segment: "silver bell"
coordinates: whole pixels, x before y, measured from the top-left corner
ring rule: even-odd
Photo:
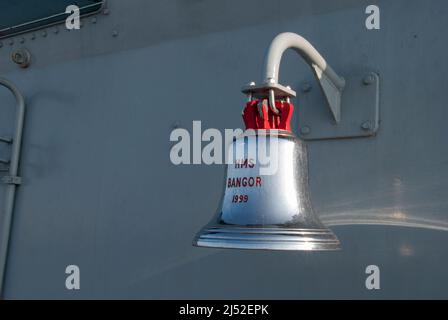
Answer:
[[[231,145],[224,193],[221,205],[215,217],[196,235],[193,244],[202,247],[279,250],[336,250],[340,248],[340,243],[336,236],[327,228],[323,225],[313,211],[308,186],[308,160],[306,145],[291,132],[282,130],[246,130],[243,135],[235,139]],[[260,155],[264,152],[270,155],[269,161],[262,161]]]

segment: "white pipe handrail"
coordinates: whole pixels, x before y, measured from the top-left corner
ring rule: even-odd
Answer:
[[[4,284],[9,244],[16,190],[18,182],[21,178],[17,177],[19,166],[21,146],[25,111],[25,99],[16,86],[7,80],[0,78],[0,86],[4,86],[12,92],[17,101],[16,123],[14,136],[12,140],[11,158],[9,162],[9,167],[8,174],[9,174],[3,182],[7,183],[5,200],[4,215],[2,229],[0,235],[0,297],[3,297]]]

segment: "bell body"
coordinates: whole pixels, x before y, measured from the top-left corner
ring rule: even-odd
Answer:
[[[339,250],[339,242],[335,235],[321,223],[313,211],[308,186],[308,161],[306,145],[289,131],[247,130],[242,136],[235,139],[229,149],[231,161],[227,165],[227,173],[225,183],[225,189],[221,205],[217,213],[210,223],[199,232],[194,240],[194,245],[205,247],[278,250]]]

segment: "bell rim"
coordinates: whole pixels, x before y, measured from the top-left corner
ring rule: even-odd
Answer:
[[[225,227],[207,227],[200,231],[193,241],[193,245],[199,247],[230,249],[264,250],[283,251],[337,251],[341,249],[340,242],[333,232],[329,229],[325,228],[314,229],[302,228],[275,228],[271,227],[267,228]]]

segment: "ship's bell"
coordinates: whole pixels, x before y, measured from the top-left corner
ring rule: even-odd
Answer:
[[[293,107],[289,101],[276,101],[276,108],[280,111],[283,118],[275,118],[267,106],[258,101],[249,101],[243,114],[247,129],[241,136],[236,138],[228,149],[230,153],[226,171],[225,187],[220,207],[212,221],[197,234],[193,244],[202,247],[279,250],[339,250],[340,243],[334,234],[322,224],[313,211],[308,184],[308,157],[306,145],[291,132],[289,125]],[[270,154],[269,160],[275,162],[261,161],[260,153]]]

